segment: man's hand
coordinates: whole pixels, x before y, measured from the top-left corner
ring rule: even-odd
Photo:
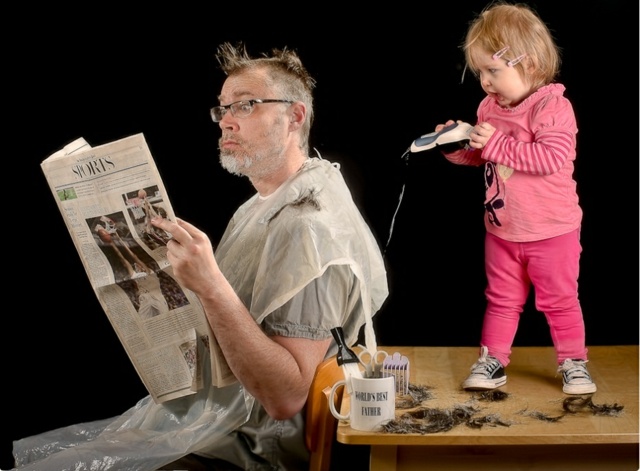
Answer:
[[[173,272],[175,277],[181,285],[199,295],[204,295],[215,286],[216,278],[222,276],[215,259],[212,245],[207,235],[192,225],[180,219],[174,222],[158,216],[151,219],[152,225],[171,234],[172,238],[167,244],[167,257],[173,268]]]

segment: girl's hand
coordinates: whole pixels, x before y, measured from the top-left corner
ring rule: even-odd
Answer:
[[[449,120],[445,122],[447,123],[436,125],[435,130],[435,132],[439,132],[441,130],[445,127],[455,123],[455,121],[451,120]],[[460,123],[463,121],[457,121]]]
[[[469,146],[476,149],[482,149],[495,132],[496,128],[487,122],[483,122],[476,124],[469,134],[470,137]]]

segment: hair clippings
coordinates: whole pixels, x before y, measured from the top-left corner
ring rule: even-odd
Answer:
[[[521,55],[511,60],[507,60],[507,65],[508,67],[512,67],[514,66],[523,60],[526,56],[526,54],[521,54]],[[502,58],[502,57],[510,48],[510,46],[506,46],[501,49],[493,54],[492,59],[495,60]]]

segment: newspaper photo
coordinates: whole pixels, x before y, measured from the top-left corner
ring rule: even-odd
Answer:
[[[175,221],[175,216],[166,191],[143,134],[138,134],[93,148],[81,137],[42,161],[41,166],[95,293],[102,307],[143,383],[156,404],[194,393],[202,387],[201,360],[205,354],[210,358],[212,383],[216,386],[225,386],[236,382],[212,334],[202,306],[196,295],[180,286],[173,276],[172,268],[167,259],[166,245],[172,236],[152,226],[150,221],[156,214]]]

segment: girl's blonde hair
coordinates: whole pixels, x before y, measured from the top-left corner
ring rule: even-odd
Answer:
[[[521,3],[511,4],[501,1],[496,1],[487,6],[470,24],[463,46],[467,66],[476,76],[478,72],[478,65],[475,58],[479,52],[494,54],[508,47],[501,59],[517,62],[513,64],[521,75],[525,79],[536,89],[553,81],[559,72],[561,63],[560,52],[549,29],[537,14],[527,5]],[[516,61],[521,55],[523,60]]]

